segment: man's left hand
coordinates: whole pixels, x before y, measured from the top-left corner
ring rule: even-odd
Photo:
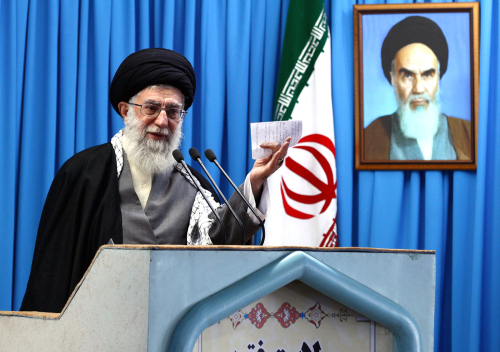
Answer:
[[[265,158],[256,160],[250,174],[250,180],[254,197],[258,204],[263,187],[264,181],[278,169],[282,166],[285,157],[286,157],[291,138],[289,136],[281,146],[280,146],[278,142],[273,142],[261,143],[260,148],[271,149],[273,154]]]

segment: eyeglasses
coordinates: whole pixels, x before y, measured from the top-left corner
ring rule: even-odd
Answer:
[[[187,112],[188,111],[177,108],[172,107],[168,108],[163,108],[159,105],[149,103],[141,104],[143,105],[132,103],[127,104],[138,106],[141,108],[140,111],[142,115],[152,118],[156,118],[160,114],[162,110],[165,110],[167,118],[174,121],[181,121],[184,117]]]

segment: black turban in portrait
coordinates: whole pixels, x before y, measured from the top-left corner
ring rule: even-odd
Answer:
[[[196,88],[196,80],[193,68],[189,61],[182,55],[174,51],[161,48],[151,48],[138,51],[128,56],[121,64],[117,70],[111,83],[109,93],[109,99],[115,111],[119,114],[118,104],[123,101],[128,103],[129,99],[148,86],[161,84],[173,86],[181,91],[184,96],[184,107],[186,110],[192,105]]]
[[[407,45],[415,43],[420,43],[425,45],[433,51],[440,63],[440,76],[442,77],[447,70],[448,58],[448,45],[445,37],[440,27],[433,21],[428,18],[420,16],[410,16],[399,22],[392,27],[388,33],[383,43],[381,52],[383,73],[391,84],[390,70],[391,72],[391,64],[399,50]]]

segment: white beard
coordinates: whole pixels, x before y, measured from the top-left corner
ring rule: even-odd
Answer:
[[[170,132],[168,128],[162,129],[153,125],[145,127],[136,115],[134,109],[129,109],[125,121],[125,128],[123,133],[123,137],[126,141],[127,147],[127,158],[135,165],[144,172],[152,174],[160,173],[164,173],[172,170],[177,163],[173,157],[172,152],[179,147],[183,136],[182,131],[182,121],[180,121],[173,132]],[[154,140],[147,137],[147,132],[163,133],[167,136],[167,140]]]
[[[438,129],[438,125],[441,106],[440,103],[439,87],[434,97],[434,100],[431,100],[428,94],[411,95],[408,99],[406,103],[402,100],[398,93],[397,89],[395,89],[398,105],[398,113],[400,120],[401,129],[404,135],[408,138],[412,138],[418,140],[432,140]],[[414,110],[411,109],[410,104],[415,99],[426,99],[429,101],[427,109],[423,106],[419,106]]]

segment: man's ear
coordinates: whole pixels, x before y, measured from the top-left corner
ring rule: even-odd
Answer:
[[[391,84],[394,88],[395,84],[395,78],[393,74],[393,72],[391,69],[390,74],[391,80]]]
[[[126,115],[127,117],[128,110],[130,107],[130,105],[128,103],[124,102],[120,102],[118,105],[118,109],[123,120],[125,120]]]

